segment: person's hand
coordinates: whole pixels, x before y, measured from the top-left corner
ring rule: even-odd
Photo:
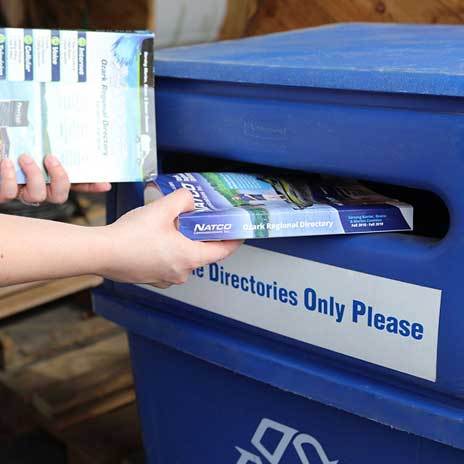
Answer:
[[[176,224],[179,213],[192,211],[194,207],[193,197],[188,190],[181,189],[159,200],[129,212],[111,225],[103,227],[106,241],[109,245],[108,256],[102,258],[105,263],[102,275],[113,280],[134,283],[142,283],[149,284],[162,288],[166,288],[173,284],[183,284],[194,269],[215,262],[223,260],[238,248],[242,241],[202,242],[196,242],[190,240],[177,230]]]
[[[45,201],[56,204],[64,203],[68,197],[70,189],[82,192],[108,192],[111,188],[111,184],[107,183],[81,184],[77,184],[71,185],[67,173],[57,158],[51,155],[47,156],[44,161],[45,167],[50,177],[50,183],[46,185],[42,171],[34,160],[29,155],[23,155],[18,160],[19,164],[25,175],[26,179],[26,185],[18,185],[16,181],[15,167],[12,161],[8,159],[1,160],[0,165],[0,203],[2,203],[17,199],[26,204],[39,204]]]

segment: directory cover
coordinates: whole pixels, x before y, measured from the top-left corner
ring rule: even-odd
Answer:
[[[357,181],[323,176],[280,176],[222,172],[188,173],[165,174],[153,177],[147,184],[145,191],[146,203],[181,188],[186,188],[192,193],[196,210],[179,216],[179,230],[190,239],[201,240],[255,239],[300,236],[403,231],[411,231],[413,227],[413,206],[377,193]]]
[[[149,32],[103,32],[0,28],[0,157],[15,161],[23,153],[30,154],[41,166],[44,156],[52,154],[59,158],[66,169],[72,182],[107,182],[140,181],[156,173],[156,146],[154,100],[153,49],[154,35]],[[24,183],[24,177],[18,167],[17,182]]]

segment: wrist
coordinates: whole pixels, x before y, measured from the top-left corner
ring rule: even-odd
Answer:
[[[117,252],[115,244],[113,229],[111,225],[104,226],[90,228],[94,235],[93,240],[94,249],[93,253],[94,253],[92,261],[93,263],[93,269],[90,273],[106,278],[111,274],[111,270],[115,267],[115,263],[117,256]]]

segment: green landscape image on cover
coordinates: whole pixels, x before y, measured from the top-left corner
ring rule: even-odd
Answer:
[[[224,180],[223,175],[216,173],[202,173],[203,176],[208,183],[230,203],[232,207],[238,207],[247,211],[253,225],[265,224],[269,223],[270,218],[267,209],[263,207],[249,206],[245,206],[235,198],[239,190],[231,188]],[[268,230],[254,230],[254,238],[265,238],[269,237]]]

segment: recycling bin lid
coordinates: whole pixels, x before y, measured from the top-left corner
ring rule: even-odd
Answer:
[[[166,49],[157,52],[155,70],[159,77],[181,78],[249,84],[262,84],[395,93],[406,93],[455,97],[464,95],[464,27],[445,25],[411,25],[350,23],[318,27],[237,40]]]

